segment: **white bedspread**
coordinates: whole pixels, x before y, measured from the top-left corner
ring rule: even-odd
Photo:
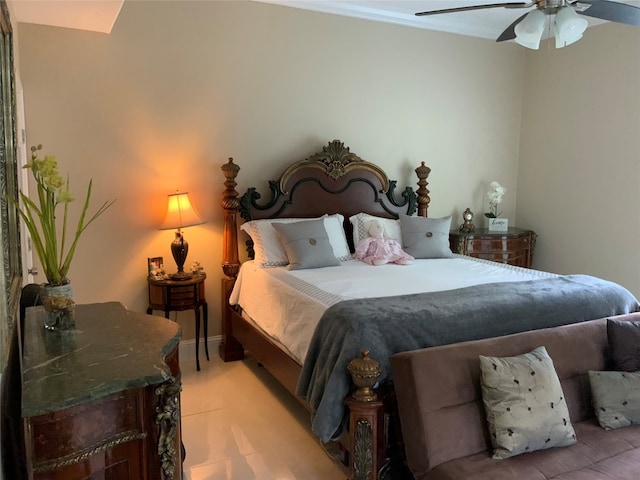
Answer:
[[[356,260],[344,261],[341,266],[289,271],[284,267],[261,268],[253,260],[243,263],[230,300],[231,304],[241,306],[244,312],[265,332],[274,338],[301,364],[305,358],[312,335],[319,320],[326,309],[339,301],[357,298],[369,298],[448,290],[480,284],[550,278],[556,274],[501,264],[454,254],[454,258],[417,260],[411,265],[403,266],[391,264],[380,266],[372,266]]]

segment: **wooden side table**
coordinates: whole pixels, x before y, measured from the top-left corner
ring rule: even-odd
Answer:
[[[468,233],[456,231],[450,231],[450,247],[453,252],[474,257],[527,268],[531,268],[534,249],[537,235],[533,231],[514,227],[510,227],[506,232],[489,231],[485,228],[478,228],[473,232]]]
[[[196,363],[197,371],[200,371],[199,354],[200,320],[200,307],[202,307],[205,352],[207,361],[209,361],[208,342],[208,308],[205,296],[204,282],[207,276],[204,272],[187,280],[181,281],[166,279],[156,279],[148,277],[149,306],[147,310],[147,314],[152,314],[153,310],[161,310],[165,312],[165,317],[169,318],[169,311],[180,311],[193,309],[195,313],[196,353]]]

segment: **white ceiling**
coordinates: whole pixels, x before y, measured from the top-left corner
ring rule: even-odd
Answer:
[[[524,13],[532,9],[509,9],[499,8],[444,14],[424,17],[415,17],[416,12],[444,8],[491,3],[499,3],[503,0],[254,0],[266,3],[378,21],[492,39],[497,38],[503,30]],[[13,9],[18,22],[41,24],[109,33],[114,25],[124,0],[13,0]],[[605,22],[587,17],[590,27]],[[640,6],[640,0],[619,0],[636,6]]]
[[[463,6],[493,3],[500,3],[514,0],[256,0],[265,2],[318,11],[409,26],[492,39],[497,38],[504,29],[520,16],[529,10],[525,9],[512,10],[501,8],[462,12],[419,17],[415,16],[416,12]]]
[[[122,6],[124,0],[12,0],[12,8],[18,22],[55,26],[100,32],[105,33],[110,33]]]
[[[525,13],[532,11],[534,7],[517,9],[495,8],[418,17],[414,13],[446,8],[497,3],[515,2],[532,3],[528,0],[253,0],[257,1],[316,11],[403,25],[490,39],[496,39],[508,26]],[[608,23],[602,20],[584,16],[592,26]],[[640,0],[612,0],[621,3],[625,3],[640,7]],[[549,37],[548,33],[542,37]]]

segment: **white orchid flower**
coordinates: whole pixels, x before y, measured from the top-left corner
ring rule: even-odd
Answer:
[[[496,218],[499,214],[497,210],[499,205],[502,201],[503,197],[507,190],[497,182],[494,181],[489,184],[491,189],[487,194],[488,199],[489,197],[490,212],[485,213],[485,216],[489,218]]]

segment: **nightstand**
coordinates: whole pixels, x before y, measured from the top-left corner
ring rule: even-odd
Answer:
[[[534,248],[537,235],[531,230],[510,227],[507,232],[497,232],[482,228],[478,228],[473,232],[466,233],[457,231],[450,231],[450,245],[452,252],[493,261],[527,268],[531,268]]]
[[[152,314],[153,310],[161,310],[165,312],[165,317],[169,318],[169,311],[180,311],[193,309],[195,313],[196,355],[196,367],[200,372],[199,353],[200,321],[200,307],[202,307],[205,352],[207,360],[209,360],[208,343],[208,307],[206,302],[204,284],[207,275],[202,273],[187,280],[180,281],[165,279],[160,280],[148,277],[149,306],[147,310],[147,314]]]

